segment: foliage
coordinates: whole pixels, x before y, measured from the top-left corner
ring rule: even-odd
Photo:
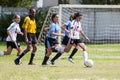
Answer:
[[[0,0],[0,5],[4,6],[5,7],[32,7],[33,3],[33,0]]]
[[[81,0],[81,4],[120,4],[120,0]]]
[[[48,8],[39,8],[36,13],[36,17],[37,29],[37,38],[41,30],[43,24],[46,16],[47,14]]]
[[[1,41],[3,41],[3,39],[7,37],[7,35],[6,31],[7,27],[11,24],[13,15],[2,15],[0,19],[0,31]]]

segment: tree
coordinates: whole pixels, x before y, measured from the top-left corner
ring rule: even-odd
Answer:
[[[0,5],[6,7],[32,7],[33,5],[33,0],[0,0]]]
[[[109,6],[109,4],[113,5],[117,5],[120,4],[120,0],[81,0],[81,4],[108,4]]]

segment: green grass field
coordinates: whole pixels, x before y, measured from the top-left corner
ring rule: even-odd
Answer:
[[[23,64],[21,65],[16,65],[14,64],[14,60],[16,57],[16,50],[13,50],[12,54],[8,56],[0,56],[0,80],[120,80],[120,44],[87,44],[89,54],[89,58],[93,60],[94,62],[94,66],[91,68],[86,68],[83,64],[82,52],[83,51],[79,50],[74,57],[74,60],[75,64],[70,63],[67,59],[67,58],[70,53],[71,52],[63,54],[60,59],[57,60],[54,65],[49,64],[49,61],[47,66],[43,66],[41,65],[44,55],[44,45],[38,45],[38,48],[34,61],[37,64],[35,65],[27,65],[29,60],[30,54],[29,52],[26,56],[25,55],[22,59]],[[6,48],[5,42],[0,42],[0,51],[5,50]],[[21,46],[24,50],[25,48],[25,44],[22,43]],[[55,54],[57,53],[53,53],[51,56],[51,59]]]

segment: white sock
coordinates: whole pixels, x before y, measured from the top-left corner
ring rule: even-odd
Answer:
[[[4,55],[4,52],[2,50],[0,53],[0,56]]]
[[[83,55],[84,61],[88,60],[88,53],[85,51],[83,51]]]
[[[65,47],[60,45],[58,45],[54,48],[57,50],[61,52],[64,52]]]
[[[63,46],[61,46],[61,50],[59,51],[64,52],[65,47]]]

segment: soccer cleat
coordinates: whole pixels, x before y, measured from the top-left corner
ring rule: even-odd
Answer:
[[[42,63],[42,65],[48,65],[46,63]]]
[[[72,58],[68,58],[68,61],[72,63],[74,63],[73,59]]]
[[[20,61],[17,59],[15,59],[14,62],[16,65],[20,65]]]
[[[55,63],[52,61],[50,61],[50,64],[54,65]]]
[[[28,63],[28,65],[35,65],[35,63]]]

